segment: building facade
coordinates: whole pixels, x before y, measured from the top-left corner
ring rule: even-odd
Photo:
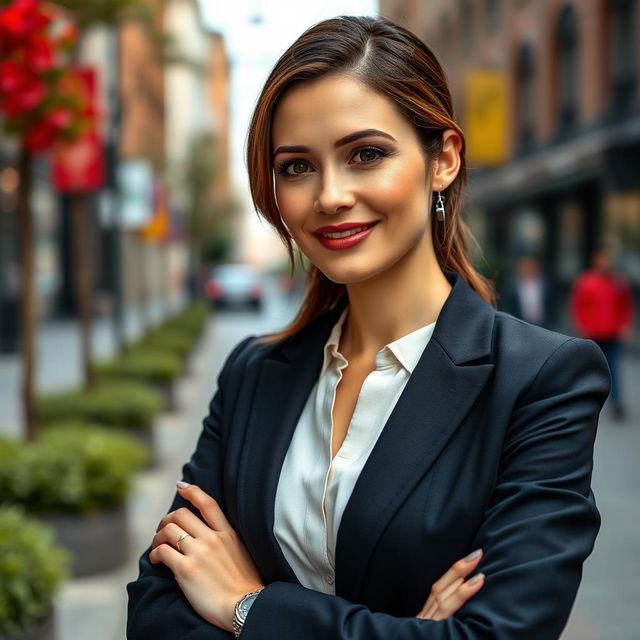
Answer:
[[[561,324],[566,329],[566,297],[575,275],[589,264],[591,252],[602,241],[613,247],[621,270],[627,275],[637,293],[640,288],[640,49],[636,35],[640,32],[640,1],[632,0],[382,0],[380,13],[410,28],[432,48],[442,62],[451,84],[458,115],[467,138],[470,170],[468,216],[485,249],[491,273],[503,278],[510,272],[518,256],[531,253],[540,260],[558,295]]]

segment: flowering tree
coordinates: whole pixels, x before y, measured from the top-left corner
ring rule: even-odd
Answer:
[[[20,178],[18,197],[22,300],[23,401],[26,435],[31,440],[37,437],[34,410],[34,359],[35,305],[32,242],[33,229],[30,203],[32,155],[50,150],[58,142],[73,140],[85,130],[92,118],[91,104],[83,93],[83,86],[74,75],[69,64],[69,55],[76,42],[77,30],[68,13],[55,5],[39,0],[14,0],[0,10],[0,115],[6,131],[19,139],[20,147],[18,167]]]

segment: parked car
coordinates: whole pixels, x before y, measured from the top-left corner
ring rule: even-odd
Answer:
[[[248,264],[228,264],[219,265],[212,269],[209,279],[205,282],[205,295],[218,308],[243,307],[249,307],[257,311],[261,309],[263,298],[263,286],[260,274]]]

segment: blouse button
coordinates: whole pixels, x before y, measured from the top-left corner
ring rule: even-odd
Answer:
[[[334,584],[334,576],[332,573],[328,573],[325,577],[325,582],[326,580],[327,584],[332,585]]]

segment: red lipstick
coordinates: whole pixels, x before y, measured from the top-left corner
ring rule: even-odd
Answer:
[[[335,225],[328,225],[320,227],[313,232],[323,246],[331,250],[343,250],[351,248],[355,246],[361,242],[370,234],[377,222],[352,222]]]

